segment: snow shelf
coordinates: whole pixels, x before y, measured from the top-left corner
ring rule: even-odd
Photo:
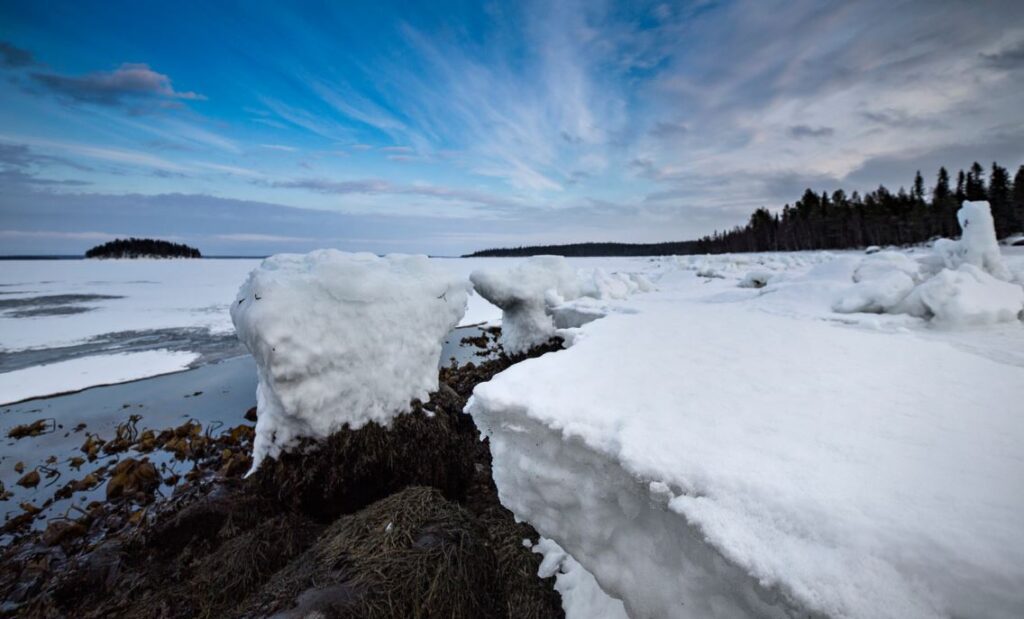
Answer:
[[[638,314],[613,314],[583,327],[585,334],[572,348],[520,363],[477,387],[467,409],[489,439],[501,502],[571,553],[633,617],[1022,617],[1024,611],[1024,370],[911,334],[882,333],[771,314],[730,303],[687,302],[684,295],[660,293],[632,299]]]
[[[355,430],[370,421],[386,424],[397,414],[408,410],[411,399],[423,399],[437,387],[437,368],[444,338],[458,323],[466,311],[468,283],[422,256],[391,255],[381,258],[369,253],[350,254],[334,250],[319,250],[305,255],[283,254],[270,257],[248,276],[230,310],[238,335],[256,360],[259,380],[257,394],[259,414],[256,427],[253,471],[267,455],[274,456],[303,437],[323,438],[347,425]]]

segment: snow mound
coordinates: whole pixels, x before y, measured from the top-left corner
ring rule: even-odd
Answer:
[[[976,266],[966,263],[954,270],[945,269],[915,288],[900,305],[900,309],[909,314],[924,317],[931,317],[938,324],[956,326],[986,325],[1017,320],[1024,309],[1024,287],[999,280]]]
[[[957,215],[963,232],[960,240],[939,239],[932,245],[932,253],[917,261],[899,252],[878,252],[864,258],[855,270],[853,276],[854,285],[841,293],[831,307],[838,313],[902,313],[923,318],[931,318],[938,324],[949,326],[984,325],[1017,320],[1024,308],[1024,288],[1011,282],[1014,278],[1001,257],[988,202],[964,202]]]
[[[742,288],[753,288],[757,289],[765,287],[771,280],[774,275],[770,272],[762,270],[755,270],[747,273],[740,281],[738,286]]]
[[[259,380],[257,394],[259,414],[256,429],[253,471],[266,456],[275,456],[302,437],[324,438],[346,425],[356,429],[371,421],[386,424],[396,414],[406,411],[412,398],[424,399],[437,385],[437,367],[444,337],[459,321],[466,311],[468,284],[421,256],[391,255],[381,258],[372,254],[319,250],[305,255],[285,254],[270,257],[251,273],[240,289],[230,313],[239,337],[256,360]]]
[[[516,365],[476,388],[467,410],[491,441],[494,477],[503,504],[573,555],[633,617],[764,617],[825,616],[857,618],[1024,617],[1024,495],[1021,490],[1024,426],[1016,404],[1024,400],[1024,370],[911,334],[884,334],[771,314],[743,304],[691,302],[661,293],[632,301],[639,314],[615,314],[583,327],[587,335],[571,348]]]
[[[475,271],[469,276],[475,291],[488,301],[502,309],[502,329],[501,342],[506,351],[513,353],[523,352],[547,341],[560,328],[576,326],[604,314],[606,310],[586,303],[578,305],[571,303],[578,299],[621,300],[637,292],[653,290],[653,285],[644,275],[629,273],[610,273],[600,268],[576,270],[563,256],[534,256],[506,270],[488,269]],[[556,325],[556,314],[564,314],[565,325]]]

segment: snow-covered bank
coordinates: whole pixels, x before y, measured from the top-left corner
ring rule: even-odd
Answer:
[[[0,374],[0,405],[53,394],[77,391],[94,386],[120,383],[183,370],[198,356],[194,353],[160,350],[142,352],[101,355],[37,366]]]
[[[1018,617],[1024,615],[1024,419],[1020,414],[1024,394],[1024,326],[1020,321],[954,331],[908,315],[836,314],[831,305],[848,288],[863,254],[821,252],[668,259],[656,270],[658,292],[631,297],[625,305],[635,313],[614,313],[582,327],[571,348],[514,366],[477,389],[467,409],[491,440],[495,478],[503,503],[567,550],[637,617],[711,617],[821,615],[840,617]],[[738,287],[753,269],[771,274],[760,289]],[[1011,273],[1024,262],[1024,252],[1003,249]]]
[[[423,256],[352,254],[331,250],[320,250],[304,255],[282,254],[266,259],[244,282],[230,310],[239,337],[256,360],[259,379],[257,394],[259,412],[253,458],[254,470],[267,455],[274,456],[303,437],[324,438],[348,425],[353,430],[372,420],[386,425],[395,414],[407,411],[412,398],[427,399],[427,394],[437,388],[437,369],[444,338],[460,321],[466,310],[468,282],[448,273]]]

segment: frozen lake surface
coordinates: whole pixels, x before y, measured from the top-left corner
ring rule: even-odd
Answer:
[[[141,260],[14,260],[0,262],[0,403],[70,391],[94,385],[112,384],[201,366],[246,354],[236,338],[228,308],[246,275],[261,262],[257,259]],[[466,325],[498,321],[502,312],[474,294],[462,323]],[[516,259],[436,259],[446,268],[466,278],[472,270],[490,265],[509,265]],[[616,264],[627,261],[582,259],[579,264]]]

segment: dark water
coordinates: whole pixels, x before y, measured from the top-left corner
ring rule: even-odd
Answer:
[[[127,421],[132,413],[142,416],[137,425],[138,432],[148,429],[160,430],[181,425],[192,418],[216,433],[218,429],[227,430],[244,422],[244,413],[256,404],[256,367],[253,358],[244,355],[181,372],[116,385],[96,387],[70,394],[32,400],[0,407],[0,437],[6,437],[13,427],[44,419],[53,430],[40,436],[18,439],[0,438],[0,481],[13,496],[0,503],[0,521],[21,513],[20,503],[24,501],[40,506],[65,484],[126,455],[106,455],[73,471],[69,464],[70,457],[83,455],[80,449],[90,432],[108,440],[114,436],[118,425]],[[453,357],[457,364],[480,360],[475,347],[460,344],[462,338],[481,335],[479,327],[465,327],[454,330],[443,343],[441,363],[447,365]],[[84,507],[91,501],[103,498],[105,492],[103,484],[90,491],[75,493],[71,498],[55,502],[44,512],[44,516],[63,515],[75,505]],[[14,469],[17,462],[23,462],[26,472],[38,467],[42,480],[36,488],[25,489],[15,484],[23,476]],[[157,450],[146,455],[158,468],[165,463],[170,467],[179,467],[178,473],[186,473],[190,464],[175,461],[170,453]],[[47,479],[46,470],[58,471],[58,477]],[[38,518],[34,526],[44,528],[47,521]],[[74,428],[82,422],[85,428],[75,433]],[[52,455],[56,462],[46,464]],[[171,487],[161,487],[166,494]]]

